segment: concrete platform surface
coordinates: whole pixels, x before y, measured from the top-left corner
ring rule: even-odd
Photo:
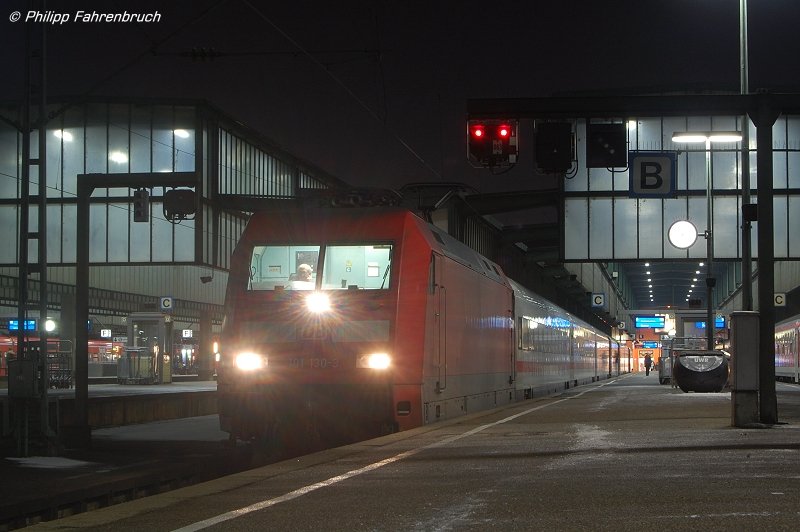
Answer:
[[[633,374],[570,390],[555,397],[543,398],[369,441],[280,462],[178,490],[34,526],[29,530],[294,530],[657,530],[795,530],[800,519],[800,386],[777,384],[781,424],[766,428],[732,428],[730,393],[688,394],[658,383],[656,375]]]

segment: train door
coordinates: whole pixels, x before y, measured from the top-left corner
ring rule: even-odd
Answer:
[[[569,348],[567,353],[569,358],[568,369],[568,388],[575,380],[577,359],[580,353],[578,344],[579,340],[575,332],[575,324],[571,324],[567,332],[568,338],[568,344]]]
[[[434,354],[433,359],[436,363],[437,374],[436,390],[438,394],[447,388],[447,336],[446,332],[447,312],[446,298],[447,290],[443,282],[444,271],[443,256],[433,252],[431,262],[432,267],[431,278],[432,285],[431,289],[434,308],[434,325],[433,329],[434,345]]]
[[[516,382],[516,367],[517,345],[518,345],[515,331],[517,325],[514,319],[514,309],[516,306],[516,295],[512,289],[511,294],[511,307],[508,311],[509,333],[509,361],[510,365],[509,376],[509,384],[512,385]]]
[[[793,373],[791,382],[800,383],[800,327],[795,327],[792,332],[790,345],[789,347],[792,354]]]

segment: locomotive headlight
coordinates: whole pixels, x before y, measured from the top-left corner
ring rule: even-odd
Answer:
[[[327,294],[315,291],[309,294],[306,298],[306,304],[309,311],[316,314],[326,313],[331,310],[330,300]]]
[[[243,352],[235,355],[235,366],[242,371],[256,371],[264,368],[268,365],[267,358],[263,355],[251,352]]]
[[[386,370],[391,364],[391,358],[389,354],[380,352],[382,353],[372,353],[360,356],[357,361],[357,367],[362,368],[367,368],[379,370]]]

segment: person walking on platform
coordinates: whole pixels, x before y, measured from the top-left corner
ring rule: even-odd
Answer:
[[[652,358],[650,354],[646,354],[644,358],[644,363],[646,374],[646,376],[649,376],[650,371],[652,364]]]

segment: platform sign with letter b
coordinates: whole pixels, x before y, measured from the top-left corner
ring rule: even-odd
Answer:
[[[674,197],[676,189],[676,154],[672,152],[645,152],[637,151],[629,153],[629,196],[634,198],[643,197]]]

